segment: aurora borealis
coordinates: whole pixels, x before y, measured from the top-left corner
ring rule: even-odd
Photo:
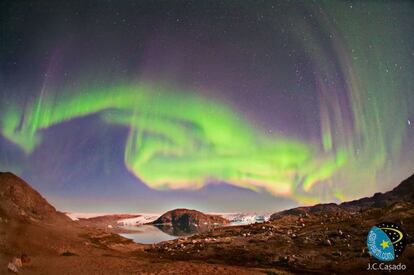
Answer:
[[[209,179],[228,182],[238,186],[255,189],[259,187],[275,194],[292,194],[291,184],[294,176],[299,176],[308,179],[302,189],[309,189],[311,184],[323,177],[329,177],[342,162],[336,160],[328,168],[323,161],[320,169],[312,163],[318,156],[311,156],[311,149],[304,144],[279,138],[257,136],[247,123],[239,120],[232,112],[219,104],[208,100],[174,92],[174,96],[169,96],[155,87],[138,86],[126,87],[121,86],[104,90],[88,91],[87,95],[73,98],[62,98],[60,102],[51,102],[48,96],[39,97],[35,105],[28,107],[20,126],[19,111],[6,113],[3,134],[29,154],[35,149],[36,145],[42,142],[38,132],[42,130],[71,119],[101,112],[104,122],[124,125],[130,129],[125,150],[125,164],[130,171],[152,188],[162,189],[197,188],[206,183]],[[156,90],[157,97],[151,95]]]
[[[121,204],[120,208],[160,209],[178,205],[185,207],[198,206],[207,210],[267,210],[288,205],[347,200],[389,189],[413,172],[414,164],[414,47],[414,5],[407,2],[379,2],[310,1],[290,3],[285,1],[244,2],[220,1],[151,1],[115,3],[106,2],[58,3],[44,1],[33,5],[11,2],[2,4],[4,22],[1,34],[0,170],[11,170],[31,182],[58,205],[71,210],[89,198],[94,206],[84,206],[89,209],[102,210],[107,205]],[[126,199],[138,199],[139,203],[126,203]],[[162,199],[166,204],[158,205]]]

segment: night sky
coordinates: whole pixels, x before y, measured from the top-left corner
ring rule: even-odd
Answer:
[[[157,212],[179,207],[195,208],[204,211],[272,211],[297,205],[348,200],[390,189],[414,172],[414,3],[407,1],[71,1],[1,1],[0,9],[0,171],[12,171],[25,179],[59,209],[70,211],[100,211]]]

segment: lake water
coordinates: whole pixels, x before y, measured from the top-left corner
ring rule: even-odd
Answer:
[[[131,230],[131,233],[124,233],[118,234],[126,238],[132,239],[134,242],[144,244],[152,244],[176,239],[185,236],[189,236],[207,231],[213,227],[207,226],[198,226],[180,227],[168,225],[140,225],[136,226],[130,225],[128,226],[123,226],[124,229]],[[244,225],[249,223],[243,222],[233,222],[228,226]]]
[[[165,233],[159,229],[155,226],[151,225],[142,225],[138,226],[125,226],[124,228],[129,230],[138,231],[140,232],[124,233],[118,234],[126,238],[132,239],[134,242],[144,244],[150,244],[157,243],[165,241],[167,241],[179,238],[179,236],[175,236]]]
[[[118,234],[124,237],[131,239],[136,243],[149,244],[157,243],[171,240],[186,236],[190,236],[199,233],[205,232],[212,228],[211,226],[184,226],[184,227],[168,225],[169,224],[160,224],[158,225],[141,225],[135,226],[131,225],[127,226],[123,226],[124,229],[132,231],[129,233],[124,233]]]

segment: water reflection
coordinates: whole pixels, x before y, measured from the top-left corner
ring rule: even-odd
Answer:
[[[165,233],[155,226],[151,225],[142,225],[138,226],[124,226],[123,228],[132,232],[130,233],[120,233],[119,235],[133,240],[134,242],[144,244],[148,244],[159,243],[159,242],[172,240],[178,238],[178,235],[176,236]]]
[[[213,226],[201,225],[198,226],[196,225],[187,224],[183,225],[173,225],[175,226],[168,224],[157,224],[153,226],[155,226],[163,232],[169,235],[174,236],[189,236],[200,233],[206,232],[213,228],[211,227]]]
[[[172,240],[180,237],[189,236],[201,233],[203,233],[220,226],[221,225],[209,224],[200,224],[202,225],[186,222],[174,225],[170,224],[140,225],[137,226],[133,225],[122,226],[122,228],[131,231],[130,233],[120,233],[121,236],[131,239],[136,243],[151,244]],[[268,220],[268,217],[257,215],[251,216],[234,217],[227,226],[245,225],[253,223],[260,223]]]
[[[194,235],[194,234],[206,232],[212,228],[212,226],[202,225],[204,226],[189,225],[179,226],[177,225],[173,226],[169,224],[158,224],[156,225],[150,225],[128,226],[124,226],[121,228],[131,231],[131,233],[120,233],[119,235],[133,240],[134,242],[144,244],[151,244],[176,239],[180,237]]]

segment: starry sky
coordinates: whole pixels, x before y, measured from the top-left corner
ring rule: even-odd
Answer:
[[[273,211],[298,205],[349,200],[390,189],[414,171],[414,4],[407,1],[184,1],[1,1],[0,9],[0,170],[13,172],[25,179],[59,209],[71,211],[116,212],[159,212],[178,207],[194,208],[204,211]]]

